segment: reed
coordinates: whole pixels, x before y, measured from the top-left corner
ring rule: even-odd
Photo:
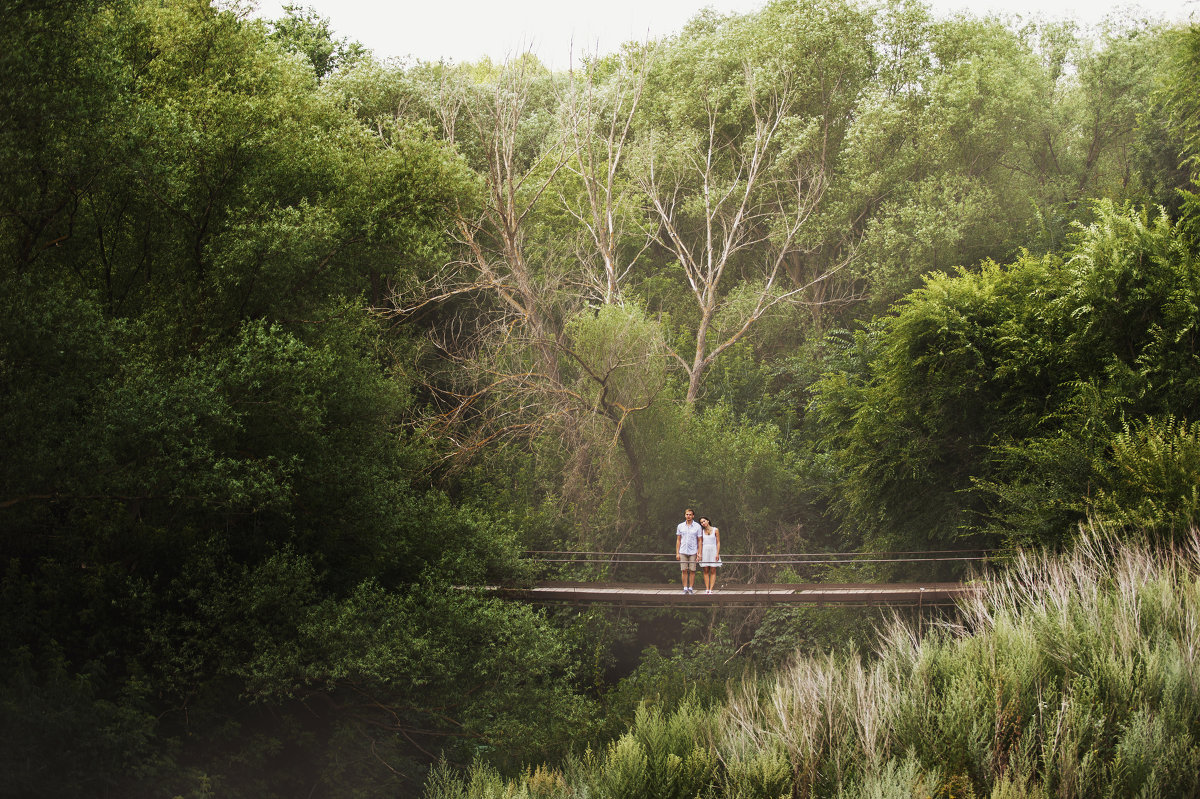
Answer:
[[[711,710],[686,703],[669,715],[643,707],[630,730],[601,753],[573,759],[561,772],[528,772],[518,780],[502,781],[481,769],[451,791],[437,788],[429,799],[542,796],[776,799],[780,797],[987,797],[997,799],[1200,795],[1200,535],[1194,533],[1169,550],[1117,542],[1101,530],[1087,529],[1069,554],[1016,553],[1004,569],[985,576],[986,590],[962,605],[956,619],[921,631],[897,619],[881,630],[877,655],[865,660],[852,652],[798,659],[771,675],[747,678],[732,686],[725,705]]]

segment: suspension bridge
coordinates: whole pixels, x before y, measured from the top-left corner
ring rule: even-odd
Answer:
[[[969,582],[914,582],[898,583],[793,581],[800,572],[814,573],[836,566],[883,564],[928,564],[985,567],[993,553],[988,549],[921,551],[757,554],[723,557],[715,592],[683,593],[678,577],[679,567],[673,554],[534,550],[526,553],[526,558],[540,570],[571,574],[575,579],[541,580],[518,586],[487,586],[487,591],[506,598],[533,602],[579,605],[603,604],[636,607],[714,606],[747,607],[788,604],[856,606],[928,607],[947,606],[977,594],[982,586]],[[669,569],[674,583],[615,581],[611,577],[618,569],[660,576]],[[698,570],[695,582],[702,587],[704,579]],[[792,578],[785,582],[776,579],[781,575]],[[584,571],[591,579],[578,579]]]

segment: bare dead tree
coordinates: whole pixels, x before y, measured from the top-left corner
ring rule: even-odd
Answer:
[[[701,98],[705,128],[689,138],[674,134],[669,143],[662,142],[663,132],[654,131],[642,152],[643,167],[635,173],[659,225],[654,238],[679,260],[699,314],[694,354],[673,353],[688,375],[687,401],[697,399],[705,372],[722,353],[742,339],[767,312],[781,304],[814,298],[813,288],[847,265],[848,257],[798,283],[789,280],[789,260],[799,248],[804,227],[819,206],[830,178],[829,122],[819,115],[797,117],[797,92],[790,75],[778,75],[768,89],[760,88],[754,67],[745,64],[743,88],[748,99],[749,120],[731,137],[728,112],[706,96]],[[728,284],[736,281],[740,292],[731,292]]]
[[[635,208],[630,185],[621,175],[626,164],[635,117],[653,59],[653,49],[647,44],[638,50],[625,53],[616,74],[601,77],[597,70],[598,58],[587,61],[581,70],[572,72],[573,81],[563,99],[563,124],[573,144],[572,156],[565,167],[582,185],[581,195],[570,195],[560,190],[559,199],[563,207],[578,222],[586,235],[581,237],[576,252],[579,264],[584,267],[583,284],[601,303],[621,302],[623,280],[634,263],[653,241],[652,236],[631,218]],[[631,238],[637,239],[632,256],[621,257]]]
[[[464,296],[475,298],[479,313],[470,326],[501,331],[515,325],[527,331],[533,347],[542,355],[540,368],[553,376],[559,360],[554,346],[563,314],[555,305],[565,296],[558,288],[562,275],[549,263],[532,264],[527,255],[527,228],[531,214],[539,205],[568,157],[564,136],[549,124],[545,130],[531,130],[538,118],[551,119],[550,109],[536,107],[539,84],[554,78],[528,53],[480,76],[480,70],[460,67],[441,70],[426,91],[445,136],[469,157],[483,181],[475,202],[460,202],[453,214],[453,234],[460,257],[447,264],[412,296],[395,297],[396,314],[407,315],[426,305]],[[440,343],[447,352],[453,347],[453,335]]]
[[[463,458],[497,442],[537,441],[542,448],[556,442],[567,468],[563,486],[576,486],[581,495],[602,485],[615,492],[618,507],[632,497],[636,520],[645,517],[645,499],[639,458],[631,434],[630,419],[655,401],[664,383],[632,378],[651,360],[663,357],[660,340],[582,351],[580,333],[589,318],[584,296],[563,288],[578,275],[576,260],[564,256],[566,245],[531,232],[535,216],[564,169],[604,169],[597,151],[580,158],[576,145],[586,137],[562,122],[555,105],[565,95],[545,83],[554,80],[528,57],[510,63],[480,81],[467,71],[444,73],[443,83],[429,88],[428,95],[441,105],[438,112],[443,132],[475,166],[482,183],[477,202],[458,206],[453,221],[459,255],[414,295],[395,298],[396,315],[410,314],[428,306],[454,300],[460,310],[432,334],[448,368],[429,384],[442,408],[430,422]],[[596,229],[613,263],[623,233],[613,228],[607,238]],[[585,204],[603,214],[602,188],[593,180],[595,204]],[[607,190],[615,203],[617,192],[610,180]],[[622,147],[615,132],[610,142]]]
[[[456,455],[463,458],[499,442],[538,441],[543,448],[555,444],[565,465],[562,486],[565,499],[588,503],[599,486],[617,507],[629,507],[633,522],[647,517],[644,479],[631,421],[656,402],[666,385],[665,344],[634,311],[611,305],[604,320],[588,313],[580,314],[553,344],[561,365],[553,375],[541,369],[530,331],[517,325],[487,331],[486,337],[470,346],[461,341],[445,354],[455,376],[437,387],[444,409],[431,420],[434,431],[453,443]],[[622,526],[622,539],[606,543],[623,546],[635,524]]]

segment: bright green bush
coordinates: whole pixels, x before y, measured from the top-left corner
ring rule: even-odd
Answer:
[[[634,734],[630,732],[608,746],[596,785],[600,797],[644,796],[649,788],[649,759],[644,747]]]
[[[1184,225],[1159,212],[1101,201],[1094,220],[1061,255],[1024,256],[1007,265],[987,264],[979,272],[929,276],[924,287],[908,295],[888,316],[854,338],[854,353],[818,382],[811,416],[827,475],[829,496],[848,534],[908,549],[987,538],[1037,546],[1056,545],[1087,516],[1086,501],[1104,472],[1113,480],[1108,489],[1121,509],[1154,525],[1180,523],[1160,500],[1188,496],[1178,485],[1193,468],[1187,447],[1147,452],[1156,435],[1139,420],[1154,418],[1194,419],[1199,415],[1200,357],[1194,345],[1200,321],[1200,271]],[[1106,471],[1105,457],[1126,420],[1132,420],[1120,463]],[[1166,466],[1174,456],[1185,458],[1178,465]],[[1132,441],[1148,434],[1139,450]],[[1144,460],[1150,472],[1136,468]]]
[[[1104,486],[1097,491],[1093,504],[1094,514],[1114,525],[1168,537],[1184,532],[1200,520],[1200,422],[1189,423],[1169,415],[1162,418],[1149,418],[1138,424],[1125,424],[1112,440],[1112,455]]]

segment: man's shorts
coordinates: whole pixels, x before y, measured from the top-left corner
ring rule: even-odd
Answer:
[[[700,556],[698,552],[691,555],[680,553],[680,561],[681,571],[696,571]]]

